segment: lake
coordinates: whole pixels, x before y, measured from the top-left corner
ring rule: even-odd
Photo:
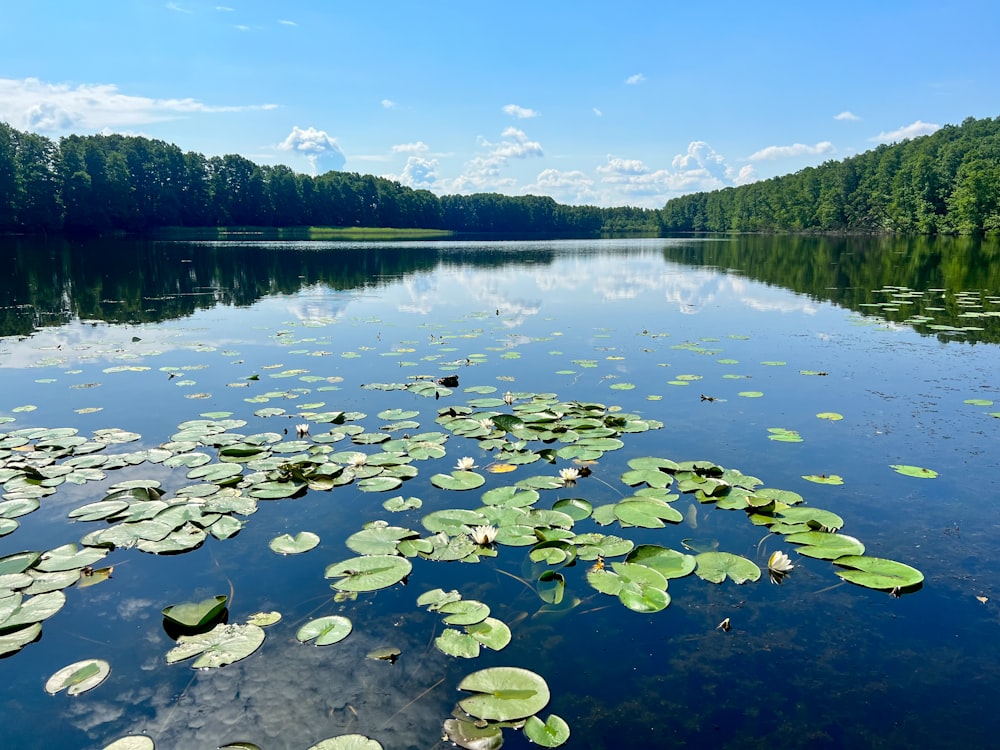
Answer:
[[[288,242],[236,235],[226,242],[2,240],[6,274],[0,282],[0,480],[0,709],[5,747],[46,748],[114,748],[378,748],[445,748],[444,723],[462,705],[448,731],[470,748],[529,747],[529,738],[565,747],[882,748],[991,746],[999,727],[997,492],[1000,346],[1000,247],[994,240],[748,237],[574,241]],[[217,615],[196,607],[189,629],[163,615],[165,607],[226,597]],[[769,571],[779,550],[794,568]],[[202,656],[224,666],[192,669]]]

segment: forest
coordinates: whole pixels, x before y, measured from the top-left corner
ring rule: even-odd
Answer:
[[[916,235],[978,235],[1000,231],[1000,119],[966,119],[960,126],[948,125],[929,135],[877,148],[849,158],[743,186],[687,195],[668,201],[662,210],[622,207],[569,206],[543,196],[488,193],[437,196],[378,176],[332,171],[313,177],[280,165],[259,165],[237,154],[208,157],[159,140],[123,135],[66,136],[56,142],[37,134],[19,131],[0,121],[0,233],[90,235],[117,233],[141,234],[166,227],[352,227],[441,229],[463,234],[476,233],[592,237],[605,235],[707,232],[742,233],[856,233]]]
[[[1000,231],[1000,119],[967,119],[959,126],[948,125],[929,135],[891,145],[884,145],[841,161],[831,161],[795,173],[734,188],[691,194],[668,201],[662,211],[663,232],[731,232],[742,233],[821,232],[889,233],[908,235],[958,234],[978,235]]]
[[[462,233],[541,234],[592,237],[607,233],[658,233],[660,211],[628,207],[612,208],[561,205],[551,198],[530,195],[510,196],[493,193],[437,196],[426,190],[415,190],[394,181],[370,175],[332,171],[315,177],[298,173],[285,166],[259,165],[239,155],[207,157],[159,140],[123,135],[66,136],[55,142],[37,134],[21,132],[0,121],[0,233],[94,235],[122,232],[140,234],[164,227],[286,227],[309,226],[442,229]]]

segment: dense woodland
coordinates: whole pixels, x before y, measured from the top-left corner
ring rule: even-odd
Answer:
[[[1000,231],[1000,119],[968,119],[959,126],[946,126],[935,133],[788,175],[736,188],[693,194],[669,201],[662,210],[561,205],[549,197],[488,194],[438,196],[371,175],[331,171],[315,177],[294,172],[286,166],[258,165],[236,154],[210,158],[158,140],[118,135],[67,136],[57,142],[0,123],[0,233],[96,235],[118,232],[142,233],[165,227],[293,227],[310,226],[444,229],[462,233],[546,234],[585,237],[636,232],[856,232],[912,234],[978,234]]]
[[[832,161],[788,175],[734,188],[688,195],[668,201],[662,212],[662,229],[668,232],[851,232],[914,234],[977,234],[1000,231],[1000,119],[967,119],[959,126],[945,126],[933,134],[892,145],[884,145],[842,161]]]
[[[0,232],[92,234],[115,232],[140,233],[163,227],[207,227],[238,226],[279,227],[312,226],[446,229],[466,233],[533,233],[596,236],[604,232],[658,232],[658,210],[561,205],[549,197],[484,194],[439,196],[371,175],[331,171],[316,177],[297,173],[285,166],[262,166],[236,154],[210,158],[158,140],[118,135],[68,136],[56,142],[0,123]]]

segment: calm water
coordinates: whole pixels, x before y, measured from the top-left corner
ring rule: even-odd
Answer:
[[[438,409],[483,397],[478,386],[612,405],[663,423],[662,429],[622,436],[624,448],[606,453],[574,489],[542,491],[541,508],[563,497],[583,497],[597,507],[631,492],[618,478],[635,456],[708,460],[802,495],[808,504],[837,512],[871,555],[903,561],[925,573],[923,588],[899,597],[840,582],[830,562],[805,558],[738,512],[678,499],[685,522],[647,531],[577,522],[574,532],[601,531],[668,547],[712,544],[765,565],[771,550],[784,549],[798,566],[784,583],[710,584],[693,575],[670,581],[671,606],[655,614],[638,614],[588,587],[585,562],[561,571],[579,607],[548,615],[534,590],[528,548],[499,546],[499,556],[473,564],[416,561],[407,583],[337,604],[323,575],[326,566],[353,556],[344,539],[375,518],[423,532],[419,519],[436,508],[479,508],[481,492],[573,464],[520,466],[467,493],[437,489],[428,479],[469,455],[482,467],[492,460],[473,440],[450,435],[445,458],[423,462],[398,492],[366,493],[352,485],[261,504],[238,535],[176,556],[115,549],[99,564],[115,566],[110,581],[66,590],[66,606],[44,623],[41,640],[0,661],[3,747],[99,748],[128,733],[149,734],[159,748],[213,748],[228,742],[254,742],[266,750],[306,747],[324,738],[357,731],[391,748],[441,748],[441,722],[451,714],[463,676],[490,665],[525,666],[546,678],[553,696],[547,708],[571,725],[569,748],[671,747],[786,748],[987,747],[1000,728],[997,633],[997,417],[997,398],[1000,355],[1000,248],[968,241],[747,239],[361,245],[341,243],[113,243],[79,246],[8,241],[0,250],[10,274],[0,281],[0,416],[15,418],[0,429],[72,427],[85,437],[106,427],[134,431],[140,440],[106,449],[118,453],[157,447],[200,414],[226,412],[249,423],[238,432],[293,431],[303,411],[357,411],[366,429],[379,431],[384,409],[418,410],[416,432],[437,430]],[[163,628],[162,607],[231,591],[230,623],[266,609],[283,613],[253,657],[220,669],[201,671],[163,661],[173,643]],[[75,522],[66,515],[126,479],[157,479],[169,494],[192,483],[185,471],[145,462],[81,485],[63,484],[0,542],[0,556],[75,542],[100,524]],[[512,626],[512,644],[469,661],[445,656],[434,647],[441,617],[415,605],[416,596],[434,587],[456,588]],[[105,683],[79,696],[48,695],[42,687],[55,670],[85,657],[107,659],[113,670]],[[324,614],[346,614],[355,630],[340,644],[317,648],[294,639],[301,622]],[[461,384],[442,400],[360,386],[458,374]],[[318,533],[321,545],[305,554],[280,557],[267,547],[278,533]],[[390,514],[381,503],[396,494],[423,500],[422,509]],[[895,463],[928,467],[940,476],[922,480],[895,473]],[[395,664],[364,658],[382,645],[402,652]],[[769,427],[799,431],[800,444],[769,440]],[[841,475],[844,485],[816,484],[804,475]],[[506,731],[506,747],[528,746],[521,732]],[[379,450],[346,441],[334,450]],[[281,416],[254,416],[268,406],[286,410]]]

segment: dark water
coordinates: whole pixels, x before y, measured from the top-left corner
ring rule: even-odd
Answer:
[[[547,709],[570,723],[570,748],[662,747],[815,748],[988,747],[1000,726],[998,671],[996,452],[999,407],[965,402],[997,399],[1000,287],[996,244],[967,241],[745,238],[537,243],[403,243],[386,246],[333,243],[111,243],[81,246],[10,241],[0,249],[10,273],[0,281],[0,415],[15,418],[0,428],[75,427],[84,435],[112,426],[140,433],[141,440],[108,451],[133,451],[166,443],[184,420],[223,410],[249,422],[242,433],[289,429],[310,409],[359,411],[373,431],[384,408],[419,409],[420,430],[436,430],[437,409],[479,397],[467,387],[558,394],[560,399],[604,403],[663,422],[663,429],[628,435],[572,490],[543,491],[538,508],[570,495],[601,505],[630,492],[618,478],[635,456],[709,460],[803,495],[809,504],[837,512],[871,555],[903,561],[925,573],[923,588],[900,597],[840,582],[829,562],[806,558],[738,513],[678,499],[687,521],[660,529],[620,529],[579,521],[573,531],[598,530],[680,550],[682,540],[711,544],[764,564],[773,549],[788,551],[797,567],[784,583],[710,584],[694,576],[670,581],[671,606],[655,614],[638,614],[588,587],[585,562],[562,571],[579,607],[553,615],[529,586],[528,548],[500,546],[498,557],[473,564],[416,561],[408,583],[335,604],[323,569],[353,555],[343,540],[374,518],[420,530],[423,514],[442,507],[478,508],[482,491],[555,469],[524,465],[469,492],[440,491],[428,479],[468,455],[483,467],[491,458],[471,440],[450,436],[445,459],[428,462],[396,493],[363,493],[354,485],[263,503],[236,537],[170,557],[116,549],[100,564],[116,566],[109,582],[66,590],[67,606],[44,623],[41,640],[0,661],[2,746],[100,748],[126,733],[149,734],[159,748],[209,748],[239,740],[273,748],[305,748],[324,738],[356,731],[393,748],[441,748],[441,722],[451,714],[462,676],[491,665],[525,666],[546,678],[553,696]],[[259,652],[236,664],[205,672],[163,662],[173,644],[162,627],[162,607],[231,591],[230,622],[265,609],[283,613]],[[72,508],[101,499],[114,481],[155,477],[171,492],[191,483],[183,472],[147,463],[110,472],[105,480],[61,486],[0,542],[0,556],[74,542],[96,527],[66,518]],[[444,656],[432,646],[441,618],[415,605],[416,596],[438,586],[487,603],[514,632],[511,645],[471,661]],[[113,670],[105,683],[77,697],[47,695],[42,686],[55,670],[85,657],[107,659]],[[341,644],[320,648],[299,644],[293,634],[304,620],[327,614],[346,614],[355,631]],[[361,385],[458,373],[462,385],[441,401]],[[267,548],[274,535],[305,530],[319,534],[321,545],[304,555],[278,557]],[[381,502],[397,493],[423,499],[421,509],[389,514]],[[893,463],[930,467],[939,477],[919,480],[894,473]],[[401,649],[396,664],[363,658],[381,645]],[[797,430],[801,444],[768,440],[773,427]],[[815,484],[803,475],[842,475],[841,486]],[[260,418],[253,412],[269,405],[284,408],[288,416]],[[506,731],[506,747],[528,746],[520,732]],[[841,422],[816,418],[823,411],[843,414]]]

